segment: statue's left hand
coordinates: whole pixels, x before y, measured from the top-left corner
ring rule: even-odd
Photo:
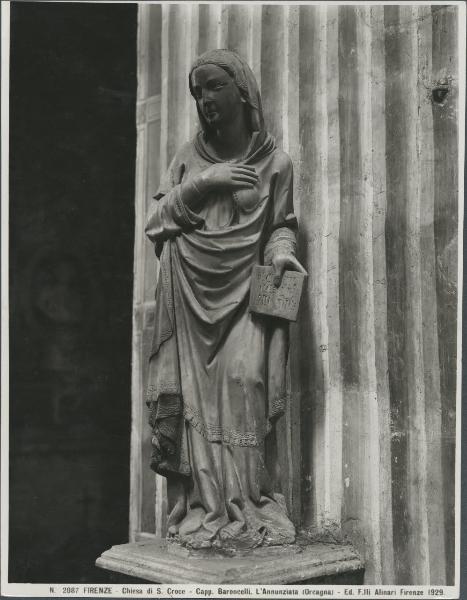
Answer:
[[[274,270],[274,285],[278,288],[281,284],[283,275],[286,269],[293,270],[300,272],[305,275],[307,275],[307,272],[294,255],[290,254],[280,253],[273,257],[272,261],[272,265]]]

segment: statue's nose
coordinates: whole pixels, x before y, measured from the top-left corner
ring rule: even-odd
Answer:
[[[204,103],[207,104],[211,102],[212,102],[213,98],[212,95],[212,91],[208,89],[203,89],[202,94],[202,98]]]

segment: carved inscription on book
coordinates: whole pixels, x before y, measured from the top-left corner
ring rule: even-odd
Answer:
[[[272,267],[258,266],[254,267],[252,274],[249,309],[253,312],[283,318],[292,321],[296,321],[303,284],[305,275],[295,271],[285,271],[280,287],[275,287],[274,282],[274,272]]]

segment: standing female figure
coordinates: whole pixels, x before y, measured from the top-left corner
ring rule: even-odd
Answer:
[[[196,548],[242,545],[248,547],[293,543],[296,529],[288,518],[282,496],[274,493],[265,464],[264,442],[276,418],[283,413],[286,400],[285,375],[289,329],[285,322],[248,312],[248,303],[252,268],[258,264],[273,265],[277,285],[286,268],[304,271],[295,257],[295,233],[297,225],[293,212],[292,190],[293,186],[292,164],[287,154],[278,149],[264,127],[260,93],[251,69],[237,54],[227,50],[213,50],[198,57],[189,74],[189,88],[196,102],[201,129],[194,139],[178,150],[158,191],[148,216],[146,230],[160,259],[160,274],[156,294],[155,332],[151,352],[147,400],[153,432],[152,469],[167,477],[170,508],[168,534],[179,537],[181,543]]]

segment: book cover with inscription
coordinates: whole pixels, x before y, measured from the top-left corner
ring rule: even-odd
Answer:
[[[282,318],[296,322],[305,275],[296,271],[285,271],[282,280],[281,284],[278,288],[274,284],[274,271],[272,266],[262,266],[256,265],[253,270],[252,274],[249,309],[253,312]]]

